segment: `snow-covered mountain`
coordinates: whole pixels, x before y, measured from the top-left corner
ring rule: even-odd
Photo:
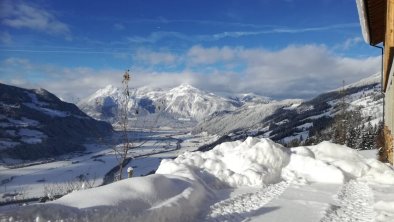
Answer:
[[[160,111],[164,116],[171,117],[175,120],[184,119],[194,121],[201,121],[212,114],[225,111],[233,111],[245,104],[264,103],[268,103],[270,99],[254,94],[248,94],[232,95],[231,97],[221,96],[198,89],[188,84],[182,84],[174,88],[166,90],[162,89],[157,89],[145,87],[131,90],[131,100],[129,103],[129,108],[131,116],[141,115],[154,114]],[[94,93],[90,96],[78,103],[78,106],[89,115],[97,119],[114,121],[119,110],[123,103],[122,98],[124,98],[122,90],[110,85]]]
[[[191,117],[199,121],[212,114],[219,111],[229,110],[233,110],[241,105],[241,103],[237,103],[231,100],[216,95],[212,93],[205,92],[187,84],[183,84],[179,86],[168,91],[168,92],[163,94],[161,99],[165,101],[165,107],[166,112],[171,113],[175,115],[179,115],[183,117]]]
[[[218,95],[200,90],[188,84],[184,84],[168,90],[154,89],[145,87],[132,90],[132,98],[129,104],[130,116],[136,117],[138,115],[144,116],[143,123],[149,121],[147,117],[156,115],[160,112],[162,121],[159,125],[166,126],[182,125],[187,119],[190,126],[194,126],[193,133],[206,132],[210,134],[225,135],[233,133],[245,135],[262,135],[278,141],[288,142],[295,138],[304,140],[330,124],[338,110],[338,103],[342,97],[341,88],[324,93],[310,100],[291,99],[280,101],[276,101],[252,93],[231,95],[225,94]],[[344,87],[345,91],[346,101],[350,105],[350,109],[358,109],[365,120],[375,126],[382,119],[382,97],[380,93],[380,75],[376,74],[369,77],[348,85]],[[108,86],[98,91],[78,104],[81,109],[95,118],[105,120],[114,120],[123,98],[121,90],[112,86]]]
[[[265,104],[271,102],[271,99],[268,97],[263,96],[255,94],[256,93],[244,93],[234,94],[224,93],[226,94],[222,94],[222,96],[238,102],[243,104],[246,103],[263,103]]]
[[[194,133],[207,132],[211,134],[226,135],[232,132],[240,130],[243,131],[247,129],[251,131],[260,129],[264,127],[264,119],[274,114],[277,110],[285,107],[290,108],[299,105],[303,101],[299,99],[290,99],[288,100],[276,101],[272,101],[269,103],[263,103],[247,104],[233,111],[224,112],[220,112],[213,115],[202,121],[195,127],[193,131]]]
[[[84,113],[73,104],[64,102],[49,92],[43,89],[25,89],[4,84],[0,84],[0,159],[8,157],[26,159],[34,159],[51,157],[73,151],[84,149],[83,144],[86,139],[90,137],[102,137],[111,135],[112,131],[111,125],[105,122],[95,120]]]
[[[337,89],[320,95],[308,101],[296,100],[272,101],[267,104],[260,104],[243,106],[236,110],[229,112],[224,112],[213,115],[198,124],[193,131],[195,133],[205,132],[224,136],[230,134],[235,134],[244,136],[249,135],[261,135],[281,142],[286,143],[294,139],[299,139],[304,140],[330,125],[338,111],[338,105],[343,95],[345,102],[349,104],[349,110],[359,110],[363,119],[360,125],[370,123],[375,126],[383,117],[382,96],[380,90],[380,74],[375,74],[369,77],[348,85],[344,87],[344,93],[342,88]]]
[[[95,93],[77,103],[77,106],[86,113],[90,116],[96,119],[107,119],[115,117],[118,107],[122,103],[120,98],[123,98],[121,90],[111,85],[107,85],[105,88],[97,90]]]

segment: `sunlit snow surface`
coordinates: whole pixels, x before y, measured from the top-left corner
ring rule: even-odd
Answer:
[[[240,141],[224,143],[207,152],[186,152],[173,159],[162,160],[155,174],[143,177],[137,177],[95,188],[73,192],[55,201],[44,204],[35,204],[22,207],[3,208],[0,212],[4,220],[20,220],[107,221],[275,221],[394,221],[394,172],[393,168],[374,159],[366,158],[353,149],[327,142],[312,146],[287,149],[267,139],[248,138],[244,142]]]

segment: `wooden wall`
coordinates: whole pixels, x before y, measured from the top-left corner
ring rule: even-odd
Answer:
[[[385,131],[386,148],[389,155],[388,159],[390,163],[394,164],[394,146],[393,142],[394,132],[394,89],[393,82],[394,68],[392,67],[394,54],[394,0],[387,0],[386,28],[384,46],[385,46],[384,50],[384,66],[383,85],[385,92]]]
[[[384,65],[383,74],[384,72],[383,78],[384,88],[386,91],[388,84],[389,76],[392,66],[394,51],[394,0],[387,0],[387,5],[386,9],[387,9],[385,38],[384,43]]]
[[[394,164],[394,146],[393,142],[394,136],[394,95],[393,74],[394,69],[392,69],[390,73],[390,76],[388,84],[386,89],[385,96],[385,105],[384,109],[385,113],[385,126],[384,130],[385,146],[385,153],[387,154],[387,158],[390,163]]]

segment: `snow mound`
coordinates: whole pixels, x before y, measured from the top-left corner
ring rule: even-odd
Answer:
[[[342,183],[354,179],[358,179],[374,183],[394,184],[394,171],[389,166],[374,159],[369,159],[364,157],[355,150],[345,146],[336,144],[326,141],[324,141],[317,145],[313,146],[291,148],[291,155],[290,162],[285,169],[287,174],[282,174],[285,179],[293,178],[291,179],[297,178],[309,182],[334,183]]]
[[[326,141],[314,146],[299,147],[287,149],[269,139],[260,139],[249,137],[243,142],[239,141],[223,143],[211,150],[206,152],[187,152],[179,156],[173,160],[163,160],[156,172],[158,174],[168,174],[186,177],[194,181],[193,175],[196,174],[208,185],[214,188],[218,188],[228,186],[232,187],[253,186],[263,186],[285,180],[295,180],[302,183],[343,183],[353,179],[358,179],[370,182],[389,184],[394,184],[394,171],[388,166],[376,160],[365,158],[355,150],[342,145],[339,145]]]
[[[22,221],[34,221],[35,218],[40,218],[40,221],[190,221],[199,216],[198,213],[205,208],[204,204],[209,197],[209,193],[201,184],[182,178],[174,176],[154,175],[143,177],[139,177],[127,179],[104,186],[85,190],[75,191],[55,201],[45,204],[40,204],[23,207],[12,215],[14,219]]]
[[[188,168],[200,173],[201,178],[209,185],[216,188],[224,186],[238,187],[245,186],[263,186],[281,181],[281,174],[282,168],[288,164],[289,160],[289,154],[288,150],[280,145],[275,143],[269,139],[260,139],[249,137],[243,142],[238,141],[220,144],[213,149],[207,152],[186,152],[174,160],[163,160],[156,173],[161,174],[184,175],[184,168]]]
[[[53,202],[55,203],[62,204],[67,206],[71,206],[79,208],[86,208],[99,205],[104,206],[115,206],[122,202],[133,200],[133,210],[138,211],[138,212],[156,205],[162,201],[170,198],[171,197],[176,197],[180,198],[191,191],[191,183],[185,180],[181,180],[174,178],[169,178],[162,175],[154,175],[145,178],[139,177],[123,180],[117,183],[116,182],[116,187],[106,186],[98,187],[93,189],[89,189],[83,192],[85,198],[79,199],[78,202],[74,202],[82,193],[75,192],[65,196]],[[102,195],[97,195],[98,192]]]
[[[297,182],[310,182],[333,183],[343,183],[345,179],[343,174],[340,170],[335,167],[328,164],[322,161],[309,156],[299,155],[293,154],[291,156],[289,165],[287,165],[282,176],[288,180],[297,180]]]

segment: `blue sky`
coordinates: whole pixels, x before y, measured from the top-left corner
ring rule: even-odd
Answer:
[[[0,0],[0,82],[30,88],[43,87],[70,101],[83,97],[108,84],[119,85],[124,69],[132,69],[132,86],[172,87],[182,83],[189,83],[199,88],[220,93],[253,92],[275,98],[310,98],[320,93],[340,86],[343,80],[350,83],[378,72],[380,67],[380,51],[367,45],[362,38],[355,0],[233,0],[198,1],[184,0],[158,1],[148,0],[131,1],[36,0],[28,1]]]

